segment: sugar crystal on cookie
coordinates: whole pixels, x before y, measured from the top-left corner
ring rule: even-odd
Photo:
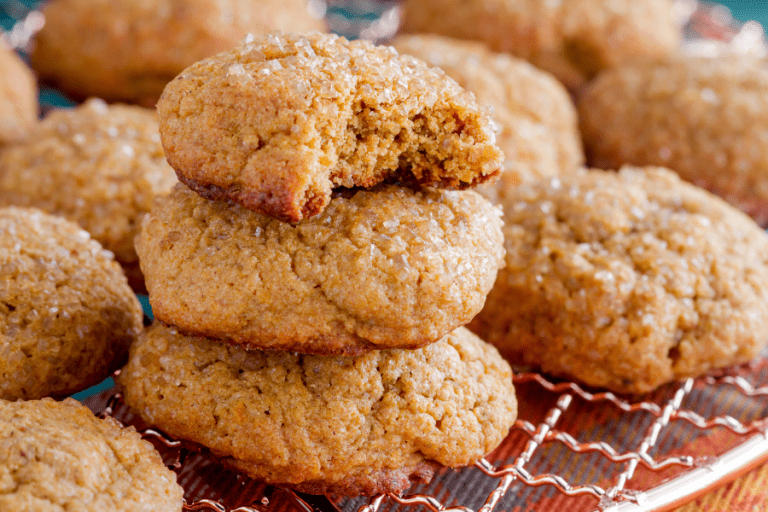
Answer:
[[[158,105],[164,149],[180,180],[208,199],[224,198],[260,213],[293,222],[319,214],[329,202],[333,188],[370,187],[384,181],[396,181],[418,187],[426,185],[465,188],[486,181],[498,173],[502,161],[490,120],[474,99],[445,74],[412,57],[399,55],[393,48],[316,33],[297,35],[272,33],[191,66],[168,85]]]

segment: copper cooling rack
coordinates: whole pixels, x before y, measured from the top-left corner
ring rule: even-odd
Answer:
[[[607,392],[593,392],[571,382],[553,381],[537,373],[516,373],[514,379],[519,401],[520,416],[501,446],[473,467],[439,472],[431,484],[413,486],[404,496],[386,495],[348,499],[332,496],[310,496],[268,486],[224,469],[211,455],[193,445],[176,441],[156,430],[150,429],[128,411],[116,390],[107,390],[84,401],[96,414],[109,415],[136,428],[159,449],[168,466],[177,471],[179,483],[185,488],[186,510],[225,512],[354,511],[363,512],[419,510],[470,512],[554,510],[620,512],[670,510],[768,460],[768,360],[765,356],[753,362],[721,373],[668,385],[641,398],[623,397]]]
[[[514,380],[520,404],[520,417],[500,447],[472,467],[438,472],[430,484],[414,486],[404,496],[386,495],[348,499],[334,496],[309,496],[255,482],[225,469],[203,450],[149,428],[129,412],[114,388],[88,398],[84,401],[96,414],[112,416],[125,424],[134,426],[159,449],[167,465],[175,471],[185,491],[185,511],[244,512],[371,512],[424,510],[456,512],[528,511],[615,512],[665,511],[676,507],[717,486],[722,485],[768,459],[768,354],[753,363],[722,373],[669,385],[639,399],[585,389],[574,383],[551,380],[537,373],[517,372]],[[721,5],[693,0],[676,0],[685,38],[684,49],[693,53],[711,54],[724,49],[766,55],[765,35],[759,23],[738,24]],[[309,0],[310,7],[324,15],[336,32],[361,33],[375,39],[387,38],[396,29],[399,9],[393,0]],[[18,21],[11,29],[0,34],[7,44],[23,52],[45,21],[35,7],[39,1],[1,0],[5,12]]]

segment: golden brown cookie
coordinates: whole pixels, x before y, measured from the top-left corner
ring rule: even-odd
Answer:
[[[249,33],[259,34],[274,30],[323,30],[324,23],[308,14],[306,0],[123,0],[116,2],[109,0],[52,0],[42,8],[47,23],[35,38],[35,49],[31,57],[32,65],[43,80],[51,81],[76,100],[92,96],[101,97],[109,101],[123,101],[153,107],[167,83],[190,64],[233,47]]]
[[[581,127],[589,160],[594,165],[605,168],[617,168],[626,163],[638,165],[662,165],[673,169],[684,179],[709,190],[750,215],[761,225],[768,225],[768,78],[768,61],[741,55],[732,55],[725,58],[680,58],[657,64],[636,64],[607,71],[599,76],[587,89],[579,101]]]
[[[418,192],[395,186],[384,186],[378,189],[350,191],[349,196],[336,196],[321,215],[292,225],[222,201],[207,201],[179,183],[168,196],[160,199],[144,220],[137,247],[155,317],[188,333],[225,340],[252,348],[265,348],[324,354],[356,354],[376,348],[413,348],[431,343],[470,320],[481,309],[503,259],[500,211],[474,192],[428,189]]]
[[[430,32],[458,38],[483,41],[496,51],[512,53],[555,75],[571,90],[577,89],[601,70],[634,60],[663,57],[676,49],[680,41],[680,29],[677,22],[672,0],[557,0],[553,1],[531,0],[404,0],[403,28],[405,32]]]
[[[544,371],[620,392],[643,393],[671,380],[700,375],[712,369],[742,363],[754,357],[768,340],[768,237],[749,217],[712,195],[680,180],[672,171],[659,168],[624,168],[618,173],[594,170],[519,187],[508,196],[504,206],[506,262],[483,310],[469,327],[494,345],[513,363],[537,366]]]
[[[111,254],[90,238],[89,234],[67,220],[32,209],[10,207],[0,209],[0,398],[12,400],[68,395],[87,388],[103,380],[123,362],[131,342],[143,328],[141,306]]]
[[[385,180],[463,188],[483,182],[499,172],[503,156],[496,146],[489,119],[480,109],[473,98],[443,73],[411,57],[400,56],[393,49],[361,40],[350,42],[340,36],[311,33],[306,35],[270,34],[189,67],[167,86],[158,104],[163,147],[180,180],[208,199],[226,198],[258,212],[293,222],[319,214],[329,201],[333,187],[370,187]]]
[[[13,205],[35,207],[76,222],[115,255],[116,259],[122,264],[132,286],[139,291],[143,290],[143,280],[132,240],[139,230],[141,215],[149,211],[156,195],[168,193],[177,181],[174,171],[166,162],[159,139],[157,118],[155,112],[140,107],[120,105],[109,106],[100,99],[92,99],[75,109],[54,111],[22,142],[0,152],[0,206]]]
[[[171,435],[205,445],[225,463],[257,479],[317,494],[331,492],[347,495],[401,492],[415,479],[429,480],[434,470],[441,466],[457,467],[471,464],[498,446],[515,420],[517,409],[510,368],[495,349],[462,327],[436,343],[418,350],[376,350],[357,357],[316,356],[274,351],[250,351],[200,338],[189,338],[159,324],[152,326],[132,347],[129,362],[118,378],[127,404],[147,421]]]
[[[183,489],[177,484],[175,474],[164,466],[160,456],[149,442],[143,440],[132,427],[123,428],[113,418],[99,419],[77,401],[69,398],[60,403],[48,398],[42,400],[10,402],[0,399],[0,510],[18,512],[44,512],[67,511],[92,512],[181,512]]]
[[[38,109],[36,80],[32,72],[14,52],[5,46],[2,40],[0,40],[0,145],[22,139],[36,122]]]
[[[417,57],[431,66],[440,67],[462,87],[476,95],[478,103],[491,107],[491,116],[498,125],[497,142],[505,156],[502,177],[498,182],[481,186],[477,189],[494,201],[500,192],[518,183],[559,175],[576,169],[585,163],[575,108],[567,91],[554,77],[524,61],[505,54],[493,52],[481,43],[428,34],[400,35],[391,43],[399,52]]]

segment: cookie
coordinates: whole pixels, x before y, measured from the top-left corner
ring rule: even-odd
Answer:
[[[331,492],[348,495],[400,492],[410,485],[410,478],[429,480],[439,466],[459,467],[472,464],[501,443],[515,419],[517,410],[510,368],[495,349],[462,327],[438,342],[418,350],[381,350],[355,357],[302,355],[288,352],[246,350],[200,338],[187,338],[168,328],[154,324],[132,347],[129,362],[118,378],[127,404],[147,421],[173,436],[205,445],[224,463],[262,481],[315,494]]]
[[[155,317],[184,331],[252,347],[325,354],[356,354],[376,348],[413,348],[431,343],[470,320],[481,309],[503,259],[500,211],[474,192],[427,189],[417,192],[390,184],[375,190],[359,190],[336,196],[320,216],[292,225],[222,201],[207,201],[179,183],[145,218],[136,244]]]
[[[753,217],[761,225],[768,226],[768,128],[765,120],[768,115],[768,65],[765,60],[742,55],[733,55],[726,58],[680,58],[654,64],[634,64],[607,71],[599,76],[585,91],[578,105],[588,160],[594,165],[605,168],[617,168],[626,163],[638,165],[661,165],[673,169],[684,179],[709,190]]]
[[[40,398],[46,396],[64,396],[83,390],[103,380],[123,362],[131,342],[143,328],[141,306],[111,254],[90,238],[89,234],[67,220],[32,209],[10,207],[0,209],[0,398],[11,400]]]
[[[675,173],[664,168],[623,168],[619,173],[594,170],[516,188],[504,205],[506,262],[483,310],[469,326],[514,363],[534,366],[550,373],[619,392],[644,393],[672,380],[696,376],[713,369],[742,363],[756,356],[768,339],[768,237],[750,218],[713,195],[680,180]]]
[[[275,34],[256,38],[233,50],[193,64],[167,86],[158,104],[162,141],[168,160],[182,182],[209,199],[225,198],[260,213],[293,223],[319,214],[330,201],[332,188],[371,187],[383,181],[465,188],[482,182],[497,174],[503,161],[489,120],[471,96],[443,73],[413,58],[398,55],[393,49],[361,40],[350,42],[339,36],[314,33],[305,35]]]
[[[584,157],[575,108],[567,91],[555,78],[525,61],[506,54],[494,52],[481,43],[428,34],[400,35],[391,43],[399,52],[417,57],[431,66],[440,67],[461,86],[476,95],[478,102],[491,108],[493,121],[498,124],[497,142],[505,157],[501,181],[477,188],[493,200],[499,192],[517,183],[552,177],[578,168],[584,164]]]
[[[274,30],[323,30],[324,22],[309,15],[306,0],[156,0],[149,2],[141,0],[53,0],[42,7],[46,23],[35,39],[35,49],[31,56],[32,65],[42,79],[51,82],[75,99],[84,99],[91,96],[101,97],[108,101],[121,101],[153,107],[167,83],[186,67],[199,60],[232,48],[249,33],[263,33]]]
[[[404,0],[403,32],[429,32],[458,38],[483,41],[496,51],[512,53],[555,75],[571,90],[577,89],[601,70],[637,59],[653,59],[666,56],[678,47],[681,37],[672,0],[648,0],[639,2],[634,0],[565,0],[551,1],[529,0]]]
[[[0,511],[39,512],[50,511],[179,512],[182,508],[183,489],[177,484],[175,475],[163,465],[160,454],[131,427],[123,428],[113,418],[99,419],[77,401],[69,398],[61,403],[48,398],[42,400],[10,402],[0,399]]]
[[[31,71],[15,53],[4,45],[0,39],[0,146],[23,138],[37,120],[37,89],[35,77]]]
[[[74,109],[53,111],[23,142],[0,152],[0,205],[31,206],[72,220],[91,233],[123,266],[132,286],[139,291],[143,290],[143,280],[132,240],[140,228],[140,216],[149,211],[156,195],[168,193],[177,180],[174,171],[166,162],[159,139],[157,118],[155,112],[140,107],[120,105],[107,106],[102,100],[93,99]]]

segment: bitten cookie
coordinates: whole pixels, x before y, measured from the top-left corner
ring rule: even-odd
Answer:
[[[510,367],[493,348],[462,327],[436,343],[422,349],[373,351],[357,357],[315,356],[273,351],[249,351],[204,339],[183,337],[167,327],[154,325],[132,346],[130,360],[118,379],[128,405],[147,421],[169,434],[205,445],[225,463],[257,479],[315,494],[331,492],[346,495],[373,494],[404,491],[414,480],[429,480],[439,466],[456,467],[470,465],[500,444],[516,418],[517,409]]]
[[[491,107],[491,117],[500,127],[496,140],[505,157],[501,181],[477,188],[492,200],[505,189],[519,183],[554,176],[574,170],[585,163],[578,126],[576,110],[567,91],[555,78],[524,61],[507,55],[490,51],[484,44],[428,34],[398,36],[391,44],[399,51],[422,59],[431,66],[440,67],[461,86],[476,95],[478,103]]]
[[[385,180],[463,188],[483,182],[498,173],[502,160],[489,120],[470,95],[439,70],[427,67],[421,60],[398,55],[393,49],[361,40],[350,42],[338,36],[313,33],[305,35],[273,34],[255,39],[233,50],[192,65],[167,86],[158,104],[162,141],[168,160],[182,182],[209,199],[225,198],[260,213],[293,222],[319,214],[329,202],[333,187],[370,187]]]
[[[163,465],[160,454],[132,428],[123,428],[112,418],[101,420],[77,401],[69,398],[61,403],[48,398],[42,400],[10,402],[0,399],[0,510],[22,512],[78,511],[87,512],[181,512],[183,489],[177,484],[175,475]]]
[[[22,139],[35,123],[37,119],[38,106],[37,101],[37,88],[35,78],[32,72],[17,55],[0,41],[0,145]]]
[[[725,58],[680,58],[657,64],[636,64],[607,71],[599,76],[586,90],[579,102],[581,125],[588,157],[591,164],[605,168],[617,168],[626,163],[638,165],[662,165],[673,169],[684,179],[711,191],[750,215],[761,225],[768,225],[768,85],[768,65],[765,60],[746,56],[732,55]]]
[[[92,99],[76,109],[54,111],[22,142],[0,152],[0,205],[32,206],[66,218],[79,224],[107,249],[113,252],[125,271],[131,285],[139,291],[143,290],[143,280],[132,240],[139,230],[140,216],[150,210],[155,195],[168,193],[177,181],[174,171],[166,162],[159,139],[157,118],[153,111],[139,107],[119,105],[108,106],[102,100]]]
[[[33,209],[0,208],[0,398],[12,400],[69,395],[102,381],[123,362],[130,344],[143,328],[141,307],[112,255],[91,239],[89,234],[70,222]]]
[[[111,101],[123,101],[153,107],[167,83],[190,64],[233,47],[249,33],[263,33],[274,30],[323,30],[324,22],[309,15],[306,0],[123,0],[116,2],[109,0],[53,0],[42,7],[46,23],[35,39],[35,49],[31,57],[32,64],[42,79],[53,82],[76,100],[94,96]]]
[[[531,0],[404,0],[403,32],[430,32],[465,39],[483,41],[496,51],[510,52],[553,74],[572,90],[577,89],[601,70],[637,59],[650,59],[666,56],[676,49],[680,41],[680,31],[671,0],[563,0],[553,1]]]
[[[709,370],[742,363],[754,357],[768,340],[768,237],[749,217],[712,195],[680,180],[672,171],[658,168],[624,168],[618,173],[593,170],[516,189],[504,205],[506,267],[501,271],[484,309],[469,327],[494,345],[513,363],[533,365],[547,372],[620,392],[643,393],[671,380],[700,375]]]
[[[481,309],[503,259],[500,211],[474,192],[428,189],[418,192],[395,186],[384,186],[378,189],[350,191],[348,196],[336,196],[320,216],[292,225],[222,201],[207,201],[179,183],[167,197],[161,198],[144,220],[137,247],[155,317],[186,332],[229,341],[251,348],[265,348],[324,354],[355,354],[376,348],[413,348],[431,343],[473,318]]]

